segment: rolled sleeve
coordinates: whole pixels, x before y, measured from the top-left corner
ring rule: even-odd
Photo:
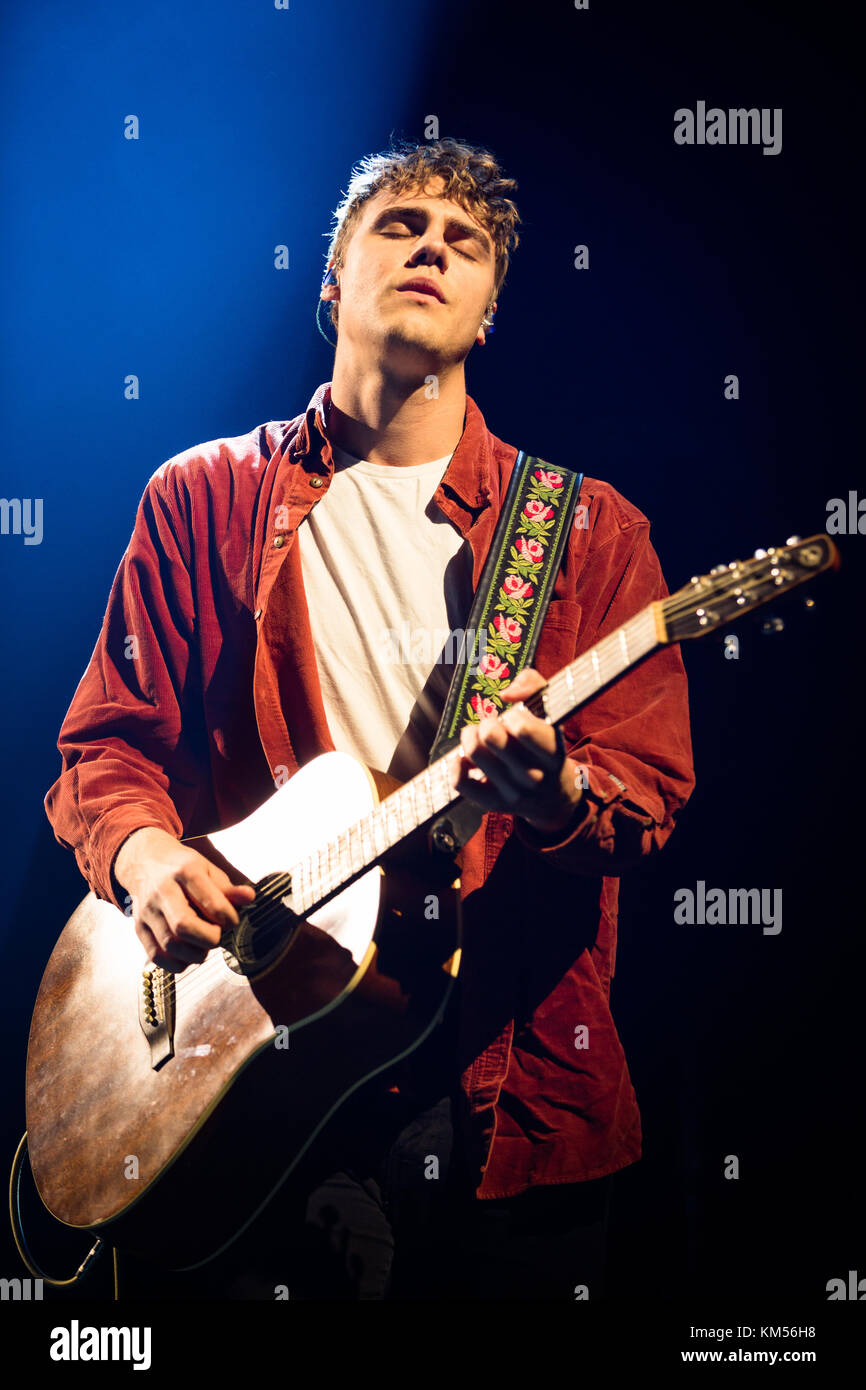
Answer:
[[[665,645],[582,706],[562,724],[566,752],[583,784],[582,796],[571,823],[555,835],[543,835],[517,817],[514,831],[523,843],[565,871],[581,874],[617,875],[664,845],[694,786],[686,674],[678,645]],[[646,520],[624,528],[595,553],[587,554],[576,592],[584,617],[575,649],[578,657],[650,603],[669,595],[651,540]]]
[[[138,507],[132,537],[115,576],[98,640],[57,737],[63,767],[45,797],[45,810],[59,843],[73,850],[80,870],[96,895],[123,908],[122,890],[113,875],[114,860],[123,842],[136,829],[155,825],[180,839],[196,802],[204,764],[196,752],[197,665],[190,655],[195,641],[195,608],[189,570],[188,545],[182,545],[183,521],[165,496],[163,469],[152,476]]]

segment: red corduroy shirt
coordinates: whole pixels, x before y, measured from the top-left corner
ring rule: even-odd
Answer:
[[[321,695],[296,539],[301,520],[327,491],[334,467],[325,424],[330,386],[320,385],[303,415],[189,449],[165,462],[147,483],[111,592],[98,642],[59,733],[62,771],[44,800],[57,840],[71,849],[92,891],[122,908],[125,897],[111,870],[120,844],[137,828],[157,825],[179,838],[204,833],[242,820],[308,759],[333,748]],[[566,838],[542,837],[507,813],[488,813],[459,857],[464,926],[460,995],[458,1071],[479,1198],[509,1197],[537,1184],[575,1183],[612,1173],[641,1157],[640,1114],[609,1004],[616,949],[618,875],[663,845],[694,785],[685,674],[678,646],[666,646],[578,711],[563,724],[567,751],[586,771],[589,812]],[[533,664],[547,678],[650,602],[668,594],[650,539],[648,520],[608,484],[586,477],[581,494],[588,524],[573,526]],[[490,433],[476,404],[467,396],[464,432],[433,499],[471,545],[477,586],[518,450]]]

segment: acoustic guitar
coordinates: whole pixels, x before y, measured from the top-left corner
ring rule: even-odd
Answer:
[[[186,842],[222,866],[234,881],[254,884],[257,896],[203,962],[174,975],[149,963],[129,915],[89,892],[63,930],[45,970],[33,1012],[26,1068],[26,1109],[30,1164],[41,1200],[56,1218],[169,1267],[190,1269],[220,1253],[260,1213],[330,1116],[353,1091],[412,1052],[441,1019],[460,961],[460,883],[453,857],[473,821],[455,816],[471,806],[450,787],[454,747],[403,785],[340,751],[314,757],[241,823]],[[552,677],[526,704],[537,715],[557,725],[602,689],[662,645],[710,632],[840,561],[830,537],[817,535],[712,571],[646,608]]]

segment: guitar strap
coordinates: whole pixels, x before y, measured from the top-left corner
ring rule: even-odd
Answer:
[[[552,469],[545,461],[519,451],[465,629],[458,660],[428,762],[432,763],[459,742],[462,727],[503,711],[506,706],[499,692],[533,659],[554,585],[566,548],[584,474],[562,468]],[[482,809],[463,799],[440,816],[430,828],[434,845],[450,855],[475,832],[483,814]]]

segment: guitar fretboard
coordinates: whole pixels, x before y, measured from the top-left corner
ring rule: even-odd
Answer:
[[[374,866],[387,852],[460,799],[451,785],[450,772],[461,751],[456,746],[384,799],[379,805],[323,846],[291,868],[291,901],[293,910],[304,917]],[[547,684],[524,702],[531,712],[556,726],[601,689],[661,644],[655,605],[650,605],[548,680]]]

